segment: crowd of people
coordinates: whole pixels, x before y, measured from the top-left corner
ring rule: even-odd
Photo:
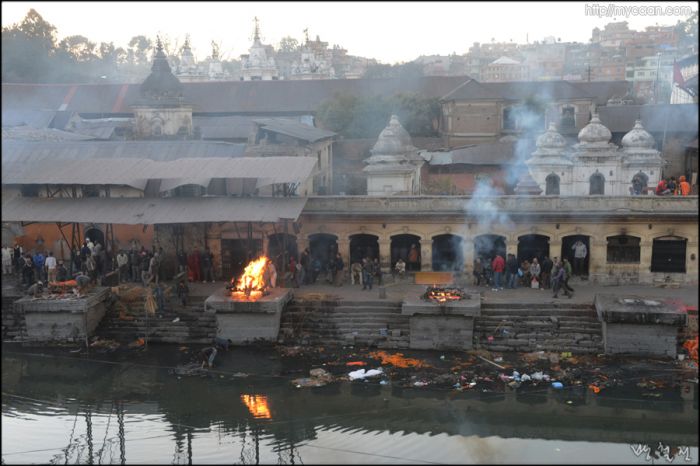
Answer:
[[[474,259],[473,267],[474,285],[479,286],[490,286],[493,291],[497,291],[522,287],[543,290],[552,289],[554,298],[558,298],[558,291],[563,290],[566,296],[571,297],[574,290],[567,284],[574,271],[572,265],[566,257],[560,260],[557,256],[552,259],[545,255],[541,262],[536,257],[531,260],[526,259],[519,263],[514,254],[507,254],[506,260],[499,253],[491,257],[483,257]]]
[[[659,196],[688,196],[691,192],[691,185],[686,180],[686,176],[680,176],[677,181],[675,176],[671,176],[670,178],[662,178],[657,185],[655,189],[655,194]],[[643,181],[636,176],[633,180],[632,193],[635,195],[643,194]]]

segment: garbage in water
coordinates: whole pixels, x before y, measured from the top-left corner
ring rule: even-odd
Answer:
[[[325,370],[321,368],[316,368],[309,371],[310,377],[306,378],[300,378],[292,380],[291,383],[295,385],[297,388],[308,387],[321,387],[326,385],[334,380],[333,376]]]
[[[403,353],[390,354],[384,351],[374,351],[369,353],[369,357],[376,359],[381,359],[381,364],[385,365],[387,364],[399,368],[408,368],[412,367],[419,368],[431,367],[426,363],[418,359],[404,357]]]
[[[552,382],[551,386],[556,389],[561,389],[563,388],[563,384],[560,382]]]
[[[365,371],[365,369],[361,369],[349,373],[348,376],[351,380],[360,380],[381,375],[384,373],[381,368],[378,369],[372,369]]]
[[[176,323],[180,321],[180,320],[179,316],[178,318],[176,318],[171,322]]]
[[[352,361],[346,363],[346,366],[366,366],[367,364],[366,362],[362,361]]]
[[[429,382],[421,381],[417,381],[412,384],[416,387],[423,387],[429,385]]]

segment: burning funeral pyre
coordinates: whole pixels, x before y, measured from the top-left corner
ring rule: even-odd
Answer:
[[[444,304],[450,302],[458,301],[466,298],[467,297],[464,291],[458,288],[452,287],[444,287],[430,286],[421,297],[424,300],[430,301],[439,304]]]
[[[235,300],[248,301],[255,301],[268,294],[267,287],[268,258],[263,256],[250,262],[245,268],[243,273],[238,280],[232,279],[230,284],[226,288],[231,291],[231,298]]]

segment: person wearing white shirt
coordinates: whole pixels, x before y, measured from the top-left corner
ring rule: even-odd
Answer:
[[[575,244],[571,247],[574,252],[574,263],[573,263],[575,275],[582,275],[584,261],[587,255],[587,248],[585,244],[581,241],[577,240]]]
[[[56,281],[57,267],[57,262],[55,257],[54,257],[52,252],[48,252],[48,255],[45,261],[44,265],[47,270],[48,276],[48,283]]]
[[[3,245],[2,250],[2,271],[3,275],[12,274],[12,264],[13,250],[5,245]]]

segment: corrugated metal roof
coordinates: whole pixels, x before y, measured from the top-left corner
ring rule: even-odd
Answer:
[[[7,157],[3,153],[2,166],[2,184],[95,184],[126,185],[143,189],[148,179],[168,180],[161,183],[161,192],[185,184],[207,184],[210,178],[256,178],[258,187],[276,183],[304,182],[310,175],[316,163],[315,157],[273,157],[209,158],[185,158],[162,162],[148,159],[128,158],[111,158],[82,160],[70,159],[55,160],[42,157],[41,161],[20,159]]]
[[[51,141],[58,142],[64,142],[86,141],[95,139],[92,135],[81,134],[50,128],[37,128],[30,126],[16,126],[12,127],[2,127],[3,153],[5,140],[12,140],[17,142],[21,141],[28,142],[47,142]]]
[[[3,163],[7,160],[14,160],[38,162],[45,160],[63,160],[72,159],[79,160],[117,158],[137,158],[164,161],[175,160],[179,158],[218,157],[238,157],[243,155],[246,145],[221,142],[199,141],[96,141],[74,142],[48,142],[8,141],[2,140],[2,151]]]
[[[547,100],[593,98],[600,105],[604,105],[612,95],[624,95],[627,89],[627,83],[623,81],[581,83],[564,81],[479,82],[472,80],[461,85],[442,98],[442,100],[476,100],[485,99],[524,100],[531,97],[537,97]]]
[[[437,152],[425,151],[421,152],[422,157],[427,160],[429,165],[433,166],[442,165],[460,164],[481,165],[505,165],[510,164],[516,161],[515,153],[516,143],[509,141],[498,141],[491,143],[484,143],[458,148],[448,151],[435,151]],[[523,150],[529,154],[535,148],[523,146]]]
[[[279,114],[283,112],[313,113],[324,100],[331,99],[337,94],[345,94],[360,97],[388,96],[398,93],[415,93],[425,97],[439,97],[446,94],[469,78],[465,76],[432,76],[417,78],[347,79],[294,81],[236,81],[183,83],[184,98],[194,106],[194,112],[203,113],[226,112],[244,114]],[[2,83],[2,109],[48,109],[57,110],[67,101],[66,109],[91,114],[132,113],[130,106],[138,102],[140,84],[82,84],[75,86],[75,92],[70,92],[75,85]]]
[[[254,222],[276,222],[282,219],[297,220],[306,203],[307,198],[238,198],[224,197],[174,198],[84,198],[79,199],[59,198],[26,198],[16,197],[2,200],[2,218],[4,222],[56,222],[134,224],[156,224],[247,221]]]
[[[656,133],[671,132],[688,132],[698,134],[698,104],[665,104],[663,105],[631,105],[609,106],[598,108],[600,120],[611,132],[629,132],[634,126],[636,119],[641,119],[642,124],[647,131]]]
[[[55,111],[29,110],[12,109],[2,111],[2,127],[29,126],[33,128],[48,128],[52,121],[56,113]]]
[[[336,133],[311,126],[306,124],[285,119],[267,118],[259,118],[253,121],[265,129],[265,130],[285,135],[308,142],[312,142],[335,137]]]

